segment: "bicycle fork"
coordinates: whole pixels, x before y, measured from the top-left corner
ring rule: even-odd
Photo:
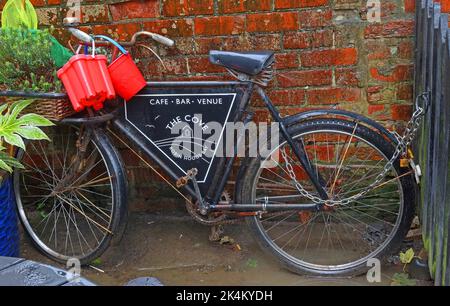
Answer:
[[[282,135],[292,149],[296,157],[297,157],[308,176],[319,195],[323,200],[328,200],[329,197],[325,189],[326,182],[321,176],[318,171],[311,163],[310,159],[307,155],[303,142],[295,142],[290,135],[285,124],[278,111],[272,103],[270,99],[261,87],[257,86],[256,89],[258,93],[266,105],[268,109],[275,121],[279,123],[280,128]]]
[[[272,103],[270,99],[261,87],[256,86],[256,90],[266,105],[274,120],[279,123],[282,135],[286,140],[292,149],[294,153],[300,162],[320,197],[325,200],[330,199],[325,189],[326,181],[321,176],[316,168],[312,164],[307,154],[303,142],[295,142],[290,135],[284,122],[279,113]],[[210,206],[210,210],[223,210],[249,212],[268,211],[277,211],[289,209],[292,210],[320,210],[324,205],[314,203],[310,204],[270,204],[267,198],[264,203],[258,204],[225,204],[223,205],[215,201]],[[225,176],[226,178],[229,171],[225,171]],[[229,162],[228,166],[232,166],[232,162]]]

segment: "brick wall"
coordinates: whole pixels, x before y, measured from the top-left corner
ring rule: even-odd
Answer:
[[[191,0],[101,1],[90,0],[82,2],[83,30],[105,34],[124,40],[129,39],[134,32],[141,30],[153,31],[168,36],[176,41],[176,49],[158,48],[169,70],[165,72],[154,59],[142,59],[140,64],[148,79],[155,80],[215,80],[227,77],[222,68],[209,64],[207,53],[209,49],[239,50],[253,50],[264,49],[276,51],[277,75],[270,89],[270,94],[285,115],[310,108],[335,106],[368,115],[389,125],[409,119],[411,114],[412,92],[414,13],[414,0],[381,0],[381,23],[367,23],[367,1],[355,0]],[[67,40],[66,34],[60,27],[67,10],[64,0],[33,0],[42,25],[54,25],[61,39]],[[142,163],[125,155],[130,171],[130,177],[136,194],[142,195],[139,200],[152,196],[146,187],[148,181],[155,178],[142,168]],[[450,10],[450,1],[445,1],[444,10]],[[258,109],[259,118],[264,118],[265,112]]]

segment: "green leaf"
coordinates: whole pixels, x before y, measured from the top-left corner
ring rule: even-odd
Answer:
[[[36,126],[46,127],[50,126],[54,126],[54,123],[47,119],[42,116],[35,114],[26,114],[19,119],[18,122],[23,125]]]
[[[392,282],[391,285],[396,286],[415,286],[416,284],[416,280],[414,279],[410,279],[408,274],[406,273],[395,273],[392,278]]]
[[[33,100],[20,100],[22,101],[18,101],[12,104],[10,108],[11,110],[11,115],[9,120],[15,120],[20,113],[31,104],[35,101]]]
[[[25,146],[24,142],[21,137],[15,134],[5,134],[4,136],[4,140],[11,145],[18,147],[24,150],[25,150]]]
[[[50,140],[46,134],[39,128],[37,127],[29,126],[27,127],[23,127],[19,130],[17,132],[19,135],[26,139],[33,140]]]
[[[407,264],[411,263],[414,257],[414,250],[411,248],[404,252],[406,253],[400,252],[400,260],[403,264]]]
[[[3,103],[5,104],[0,105],[0,115],[7,109],[9,105],[7,103]]]
[[[24,166],[18,161],[14,158],[6,154],[7,153],[0,152],[0,160],[4,161],[6,164],[14,168],[17,168],[24,169]]]
[[[14,172],[13,171],[13,169],[2,160],[0,160],[0,169],[4,170],[10,173]]]

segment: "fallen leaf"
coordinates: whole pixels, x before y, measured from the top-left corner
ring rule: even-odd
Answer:
[[[406,253],[400,252],[400,260],[403,264],[407,264],[411,263],[413,259],[415,254],[414,255],[414,250],[411,248],[404,252]]]

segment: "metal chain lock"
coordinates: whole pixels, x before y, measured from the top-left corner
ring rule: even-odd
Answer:
[[[396,161],[400,156],[407,154],[408,149],[415,137],[423,119],[428,109],[428,104],[429,100],[428,96],[429,92],[424,92],[416,98],[415,111],[412,116],[405,129],[404,135],[402,136],[395,132],[393,133],[397,140],[397,144],[393,156],[386,164],[382,171],[367,188],[357,194],[347,198],[338,200],[330,199],[325,200],[308,192],[298,181],[294,169],[287,156],[285,150],[280,150],[286,164],[286,168],[291,178],[295,183],[295,186],[300,194],[314,203],[320,205],[325,205],[331,207],[338,205],[347,205],[360,199],[375,189],[393,168]],[[421,105],[418,103],[421,98],[425,102]]]

